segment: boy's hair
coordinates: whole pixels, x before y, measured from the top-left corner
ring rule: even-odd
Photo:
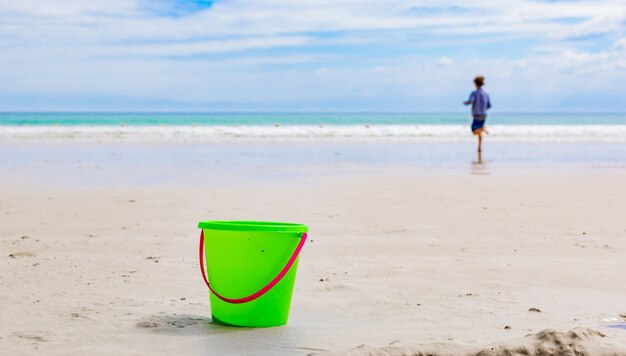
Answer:
[[[482,76],[476,76],[474,79],[474,84],[475,82],[476,86],[481,87],[484,85],[484,77]]]

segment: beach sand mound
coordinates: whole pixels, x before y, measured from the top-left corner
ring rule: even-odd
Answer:
[[[472,355],[481,356],[518,355],[557,355],[561,356],[588,355],[626,355],[626,345],[620,344],[598,331],[586,328],[576,328],[567,332],[560,332],[550,329],[544,330],[536,334],[532,334],[520,339],[499,343],[495,343],[481,350],[471,353]]]
[[[453,343],[442,343],[414,346],[398,346],[395,342],[388,346],[380,348],[376,348],[363,345],[353,349],[342,352],[333,352],[314,355],[350,355],[397,356],[405,355],[420,356],[453,355],[492,356],[515,356],[519,355],[546,356],[613,355],[626,355],[626,345],[620,343],[598,331],[581,327],[565,332],[559,332],[549,329],[517,339],[494,343],[479,349],[472,348]]]

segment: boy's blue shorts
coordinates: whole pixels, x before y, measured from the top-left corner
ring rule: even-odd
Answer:
[[[486,115],[476,115],[478,116],[474,116],[473,121],[471,125],[471,129],[472,133],[479,129],[483,128],[486,119]]]

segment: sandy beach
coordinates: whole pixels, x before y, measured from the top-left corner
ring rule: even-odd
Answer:
[[[261,165],[255,156],[239,159],[237,168],[226,161],[217,166],[200,164],[174,170],[159,159],[177,148],[164,145],[145,151],[144,158],[152,163],[133,168],[98,155],[98,146],[70,145],[47,161],[7,162],[8,153],[25,156],[50,152],[46,146],[4,146],[5,157],[0,175],[0,305],[0,349],[8,355],[40,354],[209,355],[371,354],[392,355],[429,353],[502,355],[527,348],[531,353],[543,348],[559,355],[574,349],[581,354],[626,354],[626,277],[623,257],[626,252],[626,170],[622,164],[597,166],[589,163],[575,169],[548,168],[539,161],[498,169],[498,161],[479,167],[466,160],[459,168],[455,160],[436,169],[369,162],[357,164],[318,162],[315,168],[294,164],[288,177],[270,174],[287,154],[271,156]],[[198,220],[245,219],[300,222],[310,226],[310,235],[300,260],[289,324],[284,327],[262,329],[234,328],[212,324],[208,294],[200,275],[197,262]]]

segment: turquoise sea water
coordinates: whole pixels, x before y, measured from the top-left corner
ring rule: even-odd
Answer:
[[[124,124],[130,126],[150,126],[155,125],[176,126],[199,125],[275,125],[361,125],[365,124],[380,125],[449,125],[466,124],[470,119],[469,113],[0,113],[0,126],[45,126],[49,125],[70,126],[107,126]],[[626,113],[493,113],[487,118],[491,124],[506,125],[626,125]]]

